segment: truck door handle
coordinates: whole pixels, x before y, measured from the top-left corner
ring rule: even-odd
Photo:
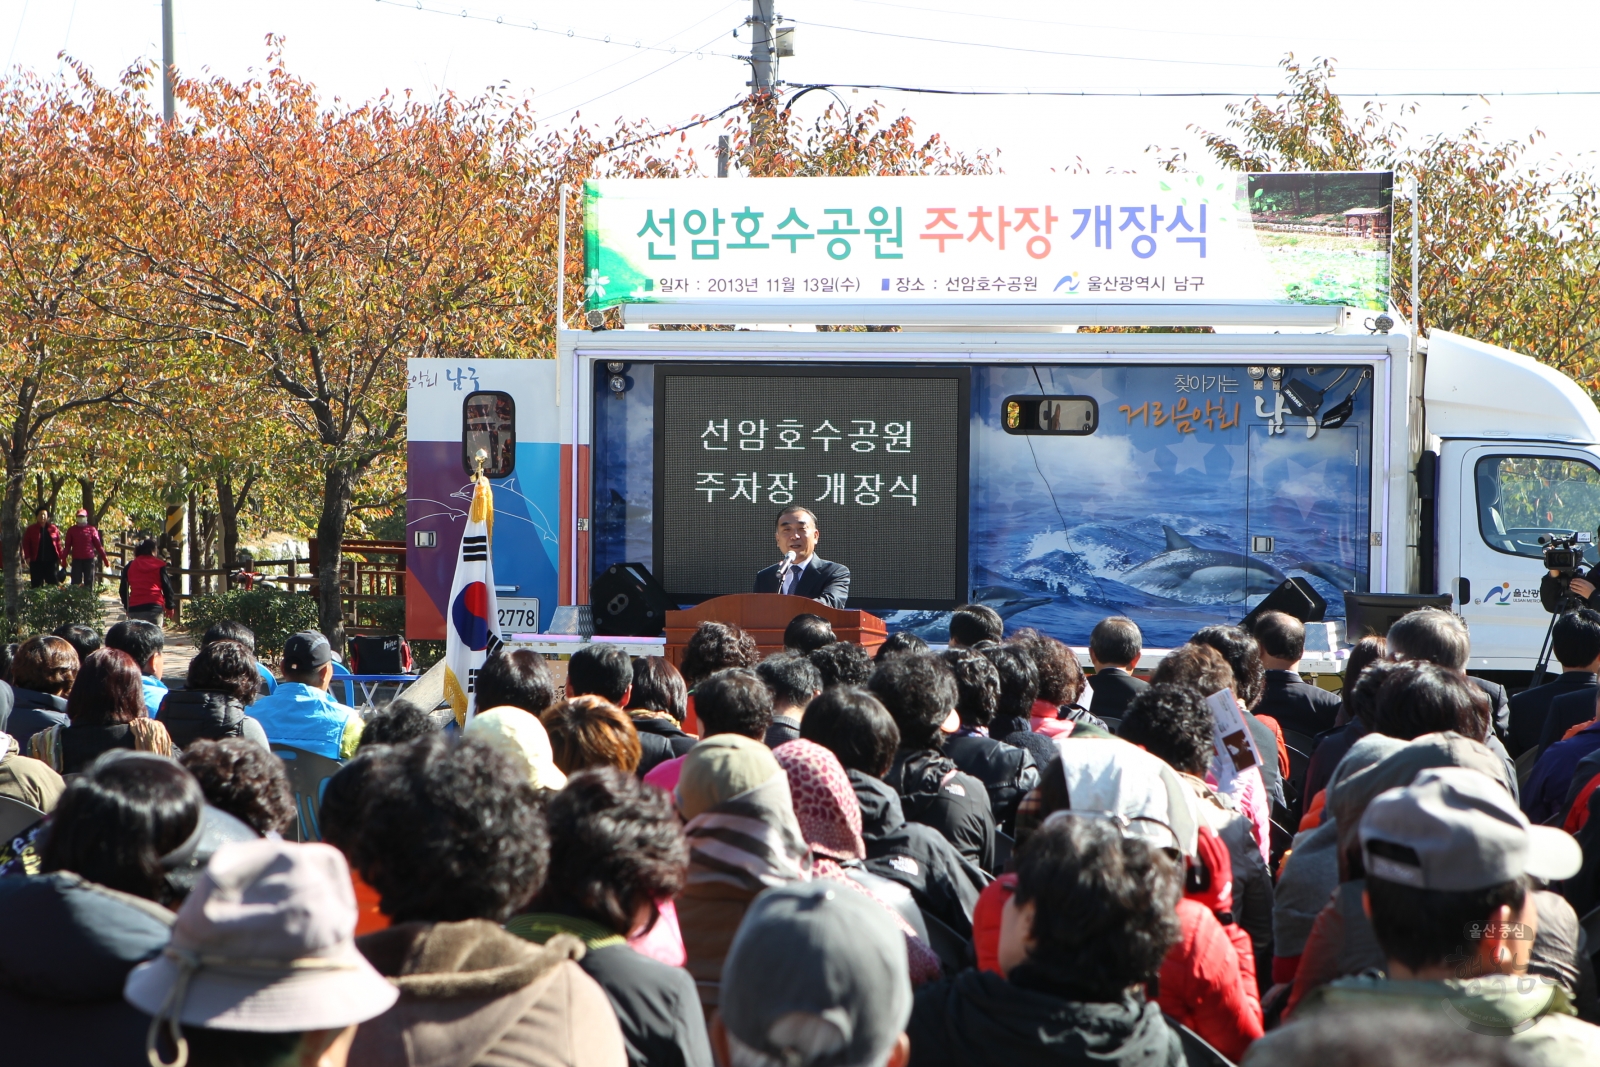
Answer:
[[[1457,582],[1457,607],[1459,608],[1471,603],[1471,587],[1470,580],[1465,577],[1458,577]]]

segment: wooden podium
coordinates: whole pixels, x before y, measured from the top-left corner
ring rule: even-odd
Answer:
[[[887,633],[884,621],[865,611],[853,609],[835,609],[808,598],[779,594],[747,593],[716,597],[687,610],[668,610],[665,615],[666,658],[675,665],[680,664],[685,646],[701,623],[711,621],[738,625],[754,638],[763,656],[783,650],[784,630],[792,619],[801,614],[814,614],[828,620],[839,640],[857,642],[872,651],[885,640]]]

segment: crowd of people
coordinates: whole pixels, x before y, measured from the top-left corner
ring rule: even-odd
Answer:
[[[534,651],[501,649],[474,676],[474,712],[459,723],[401,699],[365,718],[333,697],[334,651],[319,634],[294,634],[267,671],[246,628],[226,622],[208,631],[180,689],[165,686],[162,628],[143,619],[28,638],[0,666],[0,814],[32,811],[0,846],[0,1015],[8,1063],[176,1067],[607,1065],[611,1067],[896,1067],[934,1065],[1600,1064],[1593,911],[1600,902],[1600,822],[1589,817],[1600,780],[1600,614],[1584,609],[1556,620],[1557,681],[1516,695],[1465,673],[1469,637],[1459,616],[1425,608],[1353,646],[1338,694],[1303,680],[1304,625],[1282,614],[1202,630],[1141,674],[1142,634],[1129,618],[1103,619],[1089,639],[1090,674],[1062,642],[969,604],[953,613],[945,649],[899,633],[873,650],[838,640],[822,617],[798,616],[772,655],[734,625],[704,623],[674,663],[594,642],[571,655],[562,678]],[[274,747],[331,760],[308,821]]]

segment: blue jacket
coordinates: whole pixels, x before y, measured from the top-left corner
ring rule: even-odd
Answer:
[[[1560,812],[1565,804],[1571,783],[1579,762],[1590,753],[1600,749],[1600,726],[1592,726],[1569,738],[1551,745],[1539,758],[1522,792],[1522,810],[1533,823],[1541,823]]]
[[[170,690],[160,679],[150,675],[141,675],[141,681],[144,699],[150,718],[157,718],[161,703]]]
[[[353,709],[335,700],[330,694],[302,683],[282,681],[273,694],[261,697],[250,706],[250,715],[260,723],[272,743],[288,745],[336,760],[342,758],[341,748],[347,726],[353,718],[359,722],[359,717]]]

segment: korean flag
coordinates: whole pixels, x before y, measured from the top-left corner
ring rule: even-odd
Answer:
[[[474,692],[476,675],[488,657],[496,653],[501,645],[490,545],[492,536],[493,512],[492,490],[487,479],[480,476],[475,479],[473,497],[461,543],[451,593],[447,619],[445,693],[459,724],[464,727],[475,714]]]

